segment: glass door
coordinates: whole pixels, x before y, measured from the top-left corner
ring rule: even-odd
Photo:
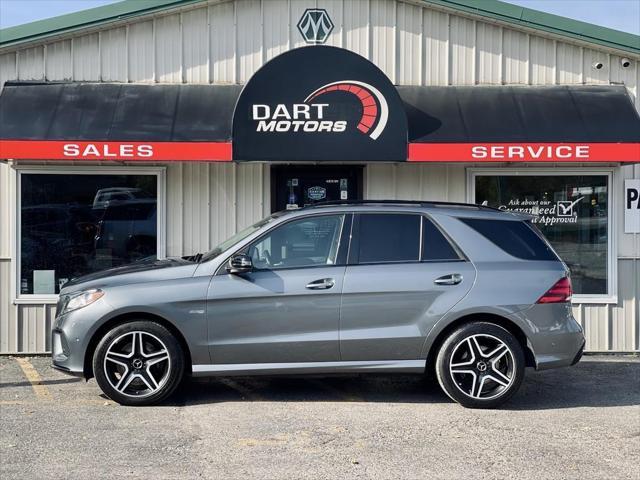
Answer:
[[[362,166],[333,166],[329,167],[321,166],[304,167],[294,166],[275,166],[272,170],[272,210],[277,211],[300,208],[322,202],[358,200],[362,199]]]

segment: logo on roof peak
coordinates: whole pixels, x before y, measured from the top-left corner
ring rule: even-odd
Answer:
[[[311,8],[313,9],[306,9],[298,23],[297,26],[306,43],[311,44],[320,44],[325,43],[333,29],[334,25],[325,9]]]

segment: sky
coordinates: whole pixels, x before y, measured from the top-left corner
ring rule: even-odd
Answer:
[[[636,34],[640,34],[640,0],[508,0],[510,3],[603,26]],[[8,27],[46,18],[113,3],[119,0],[0,0],[0,28]]]

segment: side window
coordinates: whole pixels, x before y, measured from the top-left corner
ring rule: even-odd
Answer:
[[[425,217],[423,220],[423,240],[422,261],[456,261],[461,259],[460,256],[454,248],[432,221]]]
[[[356,248],[357,256],[354,260],[361,264],[372,263],[401,262],[419,261],[420,255],[420,216],[408,214],[361,214],[359,218],[358,239]]]
[[[251,256],[255,269],[277,269],[307,267],[326,265],[334,265],[337,258],[342,227],[344,220],[344,215],[328,215],[326,216],[315,216],[294,220],[276,228],[247,249],[247,254]]]

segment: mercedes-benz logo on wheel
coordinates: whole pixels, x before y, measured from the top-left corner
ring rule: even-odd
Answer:
[[[334,25],[325,9],[319,9],[314,8],[310,9],[306,9],[297,25],[299,31],[307,43],[312,44],[321,44],[325,42],[334,28]]]

